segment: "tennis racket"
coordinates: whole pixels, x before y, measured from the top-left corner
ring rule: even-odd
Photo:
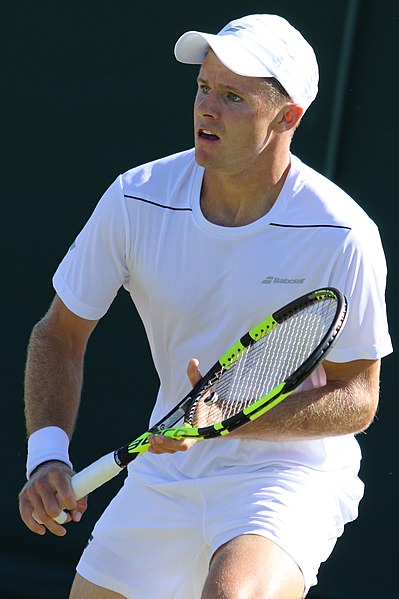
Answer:
[[[161,434],[175,439],[192,438],[199,440],[223,436],[264,414],[282,401],[308,377],[327,355],[340,334],[346,321],[348,308],[346,297],[334,288],[324,288],[302,296],[270,315],[246,333],[223,354],[207,373],[177,405],[154,426],[128,444],[105,455],[72,477],[71,482],[75,497],[79,499],[88,494],[115,476],[131,462],[149,449],[148,437],[152,434]],[[62,524],[66,519],[66,513],[62,511],[55,520]],[[183,418],[182,426],[174,427]]]

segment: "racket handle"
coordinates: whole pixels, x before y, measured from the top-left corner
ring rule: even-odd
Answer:
[[[72,477],[71,482],[72,487],[76,500],[79,500],[107,482],[120,473],[124,466],[119,466],[115,460],[115,452],[110,452],[97,460]],[[54,519],[57,523],[62,524],[67,520],[68,513],[62,510],[59,515]],[[34,512],[33,517],[38,523],[43,524]]]

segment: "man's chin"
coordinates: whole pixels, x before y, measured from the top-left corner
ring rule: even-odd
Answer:
[[[195,159],[198,165],[203,167],[206,168],[216,168],[217,164],[214,157],[209,156],[209,154],[198,148],[195,148]]]

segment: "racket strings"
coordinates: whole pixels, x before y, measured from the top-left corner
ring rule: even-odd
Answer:
[[[197,428],[211,425],[236,415],[244,409],[269,393],[298,369],[318,346],[326,334],[336,313],[336,301],[330,297],[311,304],[291,315],[277,327],[251,345],[229,368],[223,371],[220,377],[214,384],[195,400],[185,419],[190,425]]]

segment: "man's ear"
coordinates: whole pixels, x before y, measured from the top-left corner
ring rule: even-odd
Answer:
[[[280,112],[277,118],[275,128],[276,133],[283,133],[287,131],[293,130],[298,124],[304,112],[303,108],[297,104],[289,103],[284,106]]]

